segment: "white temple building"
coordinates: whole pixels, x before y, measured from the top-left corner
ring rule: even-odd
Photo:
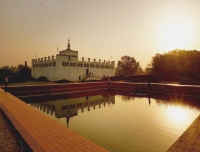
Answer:
[[[115,61],[110,61],[100,60],[102,59],[96,60],[97,59],[90,60],[90,58],[85,59],[84,57],[80,58],[78,56],[78,51],[71,50],[70,47],[70,41],[68,40],[67,50],[60,51],[58,52],[60,53],[55,56],[50,56],[42,58],[34,59],[32,59],[32,74],[31,72],[32,77],[36,79],[42,76],[45,76],[48,80],[53,81],[60,80],[64,79],[72,81],[79,81],[84,79],[88,77],[88,76],[96,78],[100,78],[104,76],[114,76],[115,74]]]

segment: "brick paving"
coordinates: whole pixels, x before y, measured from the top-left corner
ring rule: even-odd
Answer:
[[[81,136],[57,122],[33,108],[33,107],[25,103],[16,97],[7,92],[0,88],[0,106],[1,108],[18,131],[22,137],[27,143],[33,151],[40,152],[46,151],[51,152],[63,152],[67,151],[74,152],[105,152],[109,151],[105,149],[96,144],[89,140]]]

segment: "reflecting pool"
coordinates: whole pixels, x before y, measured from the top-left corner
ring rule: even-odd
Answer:
[[[107,93],[107,94],[92,95],[52,101],[32,103],[30,105],[41,111],[56,121],[64,125],[70,129],[94,142],[112,152],[127,152],[138,151],[159,152],[163,152],[167,150],[189,126],[196,118],[200,113],[198,99],[186,99],[173,97],[171,98],[166,97],[166,98],[150,96],[143,96],[111,94]]]

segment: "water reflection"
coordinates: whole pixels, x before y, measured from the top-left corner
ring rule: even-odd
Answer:
[[[159,97],[161,96],[157,97],[156,95],[155,99],[158,106],[175,106],[186,107],[194,109],[199,110],[200,108],[199,98],[186,97],[176,96],[167,96]]]
[[[131,151],[146,151],[151,152],[160,151],[166,151],[187,128],[199,114],[200,110],[200,104],[198,103],[199,99],[185,97],[171,96],[166,96],[159,94],[149,94],[139,95],[126,92],[107,91],[106,93],[95,95],[80,96],[75,98],[36,103],[31,103],[31,105],[42,111],[60,123],[68,127],[79,134],[87,138],[112,152]]]
[[[70,118],[78,115],[78,111],[80,111],[83,113],[86,109],[86,111],[90,111],[92,109],[96,110],[94,109],[99,108],[100,110],[103,105],[103,107],[107,106],[111,106],[115,104],[115,97],[116,96],[107,94],[108,95],[103,95],[89,96],[77,98],[65,99],[52,101],[36,103],[30,103],[30,105],[31,105],[42,111],[47,113],[48,114],[53,115],[57,118],[66,118],[67,127],[69,127],[69,124]]]
[[[136,98],[144,98],[148,99],[148,103],[150,107],[151,101],[151,99],[154,99],[156,102],[158,106],[176,106],[186,107],[198,110],[200,110],[200,106],[199,99],[198,97],[180,96],[173,95],[157,94],[142,94],[144,95],[139,94],[135,94],[129,93],[129,94],[122,92],[124,93],[120,92],[122,93],[115,93],[121,95],[121,99],[125,102],[129,102],[135,99]]]
[[[148,99],[149,103],[149,107],[151,103],[150,97]]]
[[[90,111],[91,109],[95,110],[97,108],[101,109],[102,105],[104,107],[107,105],[113,107],[111,106],[115,104],[115,95],[110,95],[109,93],[105,94],[101,95],[89,96],[84,97],[65,99],[51,101],[35,103],[31,103],[29,104],[52,116],[54,116],[59,119],[62,118],[66,118],[66,126],[69,127],[69,123],[70,119],[71,118],[75,116],[78,116],[78,111],[84,112],[85,111]],[[187,116],[187,113],[180,107],[186,107],[198,110],[200,109],[200,105],[196,99],[195,98],[171,96],[149,95],[143,96],[135,94],[134,95],[130,94],[129,95],[125,94],[126,95],[120,95],[121,99],[125,102],[129,102],[134,101],[135,98],[144,98],[148,100],[148,104],[150,108],[152,98],[154,100],[155,100],[157,105],[160,106],[164,106],[168,108],[168,119],[176,121],[178,121],[182,119]]]

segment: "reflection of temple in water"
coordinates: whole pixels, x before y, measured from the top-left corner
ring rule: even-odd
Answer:
[[[36,103],[31,103],[31,105],[42,111],[47,113],[48,114],[55,115],[56,118],[61,118],[66,117],[67,127],[68,127],[70,117],[72,117],[78,115],[78,111],[84,112],[85,110],[88,111],[92,110],[93,109],[99,108],[99,110],[102,106],[104,107],[112,105],[116,104],[115,103],[115,96],[107,95],[96,95],[94,96],[89,96],[77,98],[65,99],[52,101]]]

